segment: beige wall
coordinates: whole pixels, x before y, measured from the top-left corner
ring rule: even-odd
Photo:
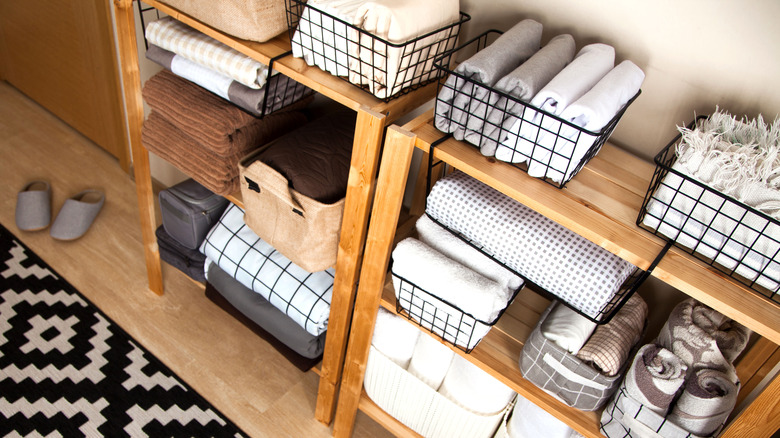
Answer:
[[[595,42],[607,43],[615,47],[618,61],[628,58],[645,71],[646,76],[641,95],[628,110],[610,140],[646,158],[650,158],[674,137],[676,125],[686,124],[697,114],[710,114],[717,105],[735,115],[753,117],[762,114],[765,119],[774,120],[780,109],[780,0],[680,0],[461,0],[461,9],[471,15],[472,19],[465,29],[466,36],[471,37],[491,28],[506,30],[522,18],[533,18],[544,25],[543,43],[559,33],[573,34],[578,47]]]

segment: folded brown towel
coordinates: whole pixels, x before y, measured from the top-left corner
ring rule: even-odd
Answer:
[[[179,77],[167,70],[162,70],[149,79],[144,85],[142,93],[144,99],[151,109],[218,155],[227,156],[265,144],[296,125],[282,127],[286,124],[286,119],[281,116],[289,110],[272,114],[261,119],[246,112],[216,95],[185,79]],[[305,100],[291,107],[297,108],[306,104],[309,100]]]

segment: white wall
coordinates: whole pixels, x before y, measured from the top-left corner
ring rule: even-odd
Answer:
[[[627,111],[610,141],[647,158],[651,158],[675,136],[675,125],[684,125],[693,119],[695,114],[711,114],[717,105],[735,115],[753,118],[762,113],[765,119],[774,120],[780,110],[780,56],[780,0],[687,0],[683,1],[665,0],[461,0],[461,9],[473,16],[465,29],[466,37],[471,37],[491,28],[506,30],[522,18],[533,18],[544,25],[543,44],[558,33],[571,33],[579,47],[596,41],[615,46],[618,60],[629,59],[645,71],[646,76],[641,95]]]

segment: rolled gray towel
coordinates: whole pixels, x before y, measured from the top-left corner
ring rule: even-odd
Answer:
[[[661,416],[665,416],[673,400],[685,381],[687,367],[680,358],[676,356],[670,351],[656,344],[647,344],[639,349],[624,380],[626,391],[629,396],[649,409]]]
[[[735,406],[738,393],[738,385],[731,381],[731,377],[724,373],[716,370],[705,370],[699,371],[687,380],[684,390],[668,415],[667,419],[695,435],[704,436],[711,436],[724,423]]]
[[[498,80],[510,72],[536,52],[540,46],[542,30],[542,24],[534,20],[526,19],[521,21],[499,37],[491,44],[460,64],[454,71],[471,80],[466,81],[454,75],[449,77],[439,93],[436,109],[435,126],[441,131],[454,134],[455,138],[461,141],[464,137],[466,124],[469,118],[468,109],[473,93],[487,94],[486,90],[481,87],[475,92],[473,81],[492,87]]]
[[[496,83],[495,89],[510,95],[524,102],[528,102],[557,74],[574,58],[576,47],[573,37],[567,33],[552,38],[549,42],[526,61]],[[489,99],[486,123],[480,140],[472,133],[466,133],[466,139],[472,143],[478,141],[483,155],[493,156],[496,150],[500,128],[506,119],[512,118],[513,125],[515,118],[522,118],[525,106],[518,104],[496,94],[492,94]]]

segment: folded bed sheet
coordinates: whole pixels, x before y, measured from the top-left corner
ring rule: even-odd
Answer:
[[[230,304],[279,341],[301,356],[311,359],[321,356],[324,350],[326,332],[315,336],[305,330],[298,324],[260,295],[243,285],[223,270],[211,260],[206,259],[205,274],[208,281]]]
[[[323,271],[310,273],[297,266],[256,235],[244,222],[244,211],[232,203],[208,235],[199,250],[207,256],[221,268],[246,287],[258,293],[312,335],[318,336],[326,331],[330,308],[335,271],[331,268]]]
[[[600,312],[611,300],[624,282],[634,271],[636,267],[494,189],[460,171],[456,171],[435,183],[427,199],[426,214],[447,228],[461,235],[516,272],[565,301],[573,307],[594,318],[598,318]]]

